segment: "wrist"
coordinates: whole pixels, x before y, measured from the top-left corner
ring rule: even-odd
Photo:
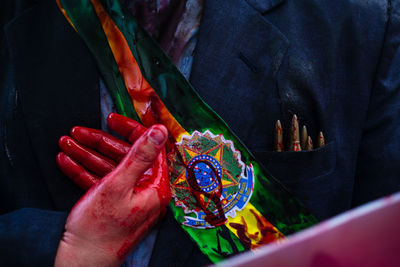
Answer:
[[[65,232],[59,244],[55,260],[55,266],[57,267],[72,266],[70,267],[85,266],[100,266],[109,267],[120,266],[123,262],[115,256],[113,256],[113,253],[104,248],[100,247],[93,243],[75,236],[66,232]]]

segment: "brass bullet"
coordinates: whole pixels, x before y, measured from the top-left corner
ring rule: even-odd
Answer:
[[[313,144],[312,140],[310,136],[309,135],[307,139],[306,150],[313,150]]]
[[[298,119],[296,115],[294,115],[292,120],[291,129],[290,148],[291,151],[301,151],[300,140],[300,135]]]
[[[318,147],[321,148],[325,146],[325,140],[324,136],[322,132],[319,133],[318,143]]]
[[[302,129],[301,138],[301,147],[303,150],[306,149],[308,136],[308,132],[306,126],[304,125]]]
[[[280,120],[277,120],[275,127],[275,134],[274,147],[275,151],[280,152],[281,152],[284,150],[283,143],[283,135],[282,128]]]

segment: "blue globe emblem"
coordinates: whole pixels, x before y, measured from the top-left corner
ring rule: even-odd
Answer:
[[[197,184],[201,189],[203,191],[207,193],[211,192],[217,188],[219,184],[219,180],[218,177],[221,177],[222,173],[221,167],[218,161],[214,158],[208,155],[199,155],[192,158],[189,162],[187,168],[187,172],[188,172],[191,171],[193,176],[196,180]],[[190,175],[187,173],[187,177]]]

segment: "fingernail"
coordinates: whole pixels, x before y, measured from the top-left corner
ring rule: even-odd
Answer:
[[[68,136],[62,136],[59,140],[59,147],[61,148],[65,147],[70,146],[71,142],[71,138]]]
[[[108,117],[107,115],[107,120],[111,120],[116,116],[118,116],[118,114],[116,113],[109,113]]]
[[[165,141],[166,137],[163,132],[157,127],[155,127],[151,129],[148,134],[148,137],[151,142],[156,145],[160,145]]]
[[[75,126],[70,130],[70,134],[73,135],[77,134],[75,133],[79,131],[81,127],[77,126]]]

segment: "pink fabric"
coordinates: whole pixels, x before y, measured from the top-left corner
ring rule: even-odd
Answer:
[[[388,267],[400,266],[400,193],[375,201],[321,223],[309,229],[288,237],[287,241],[277,244],[268,245],[254,252],[250,252],[227,261],[217,267],[228,266],[232,267],[247,266],[268,266],[281,267],[285,266],[334,267],[379,267],[383,266]]]

